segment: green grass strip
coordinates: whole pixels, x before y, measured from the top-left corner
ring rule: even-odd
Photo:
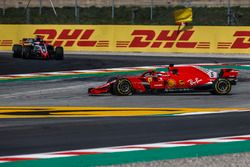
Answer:
[[[241,141],[239,142],[222,143],[190,146],[183,147],[167,148],[155,149],[144,151],[137,151],[117,153],[111,153],[91,155],[78,156],[63,158],[57,158],[38,160],[25,161],[6,163],[0,164],[1,167],[53,167],[57,166],[64,167],[80,167],[91,166],[108,165],[123,164],[137,162],[147,162],[157,160],[165,160],[181,158],[189,158],[196,157],[217,155],[224,154],[238,153],[243,152],[250,152],[250,141]]]

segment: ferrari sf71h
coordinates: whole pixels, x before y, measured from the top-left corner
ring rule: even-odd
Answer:
[[[146,71],[141,75],[137,76],[121,77],[116,77],[109,79],[107,83],[101,86],[94,88],[89,88],[87,92],[91,95],[105,93],[109,93],[113,95],[118,95],[123,96],[141,93],[156,94],[160,93],[181,92],[189,92],[204,91],[209,92],[213,94],[220,95],[225,95],[230,93],[232,85],[236,85],[238,73],[240,73],[237,70],[225,68],[221,69],[219,73],[214,71],[197,66],[185,65],[181,66],[168,65],[168,72],[157,72],[153,70]]]
[[[13,57],[16,58],[22,58],[26,59],[33,58],[41,58],[46,60],[47,59],[53,59],[60,60],[64,59],[64,51],[62,47],[58,47],[54,48],[53,46],[48,44],[40,38],[34,38],[36,39],[30,38],[24,38],[21,42],[21,44],[17,44],[13,45],[12,49],[13,51]]]

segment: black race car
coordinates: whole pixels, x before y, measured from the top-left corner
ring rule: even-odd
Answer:
[[[64,58],[64,51],[63,47],[53,47],[53,46],[48,44],[40,38],[24,38],[20,43],[22,44],[14,44],[12,48],[14,58],[25,58],[23,59],[35,58],[50,59],[63,60]]]

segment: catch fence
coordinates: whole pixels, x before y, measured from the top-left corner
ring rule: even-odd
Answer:
[[[196,18],[202,17],[206,17],[205,10],[201,15],[199,11],[205,8],[217,8],[223,11],[224,14],[217,14],[218,17],[223,17],[224,20],[222,25],[248,25],[246,21],[241,22],[241,18],[245,16],[243,19],[249,19],[246,8],[250,8],[250,0],[178,0],[1,0],[0,5],[2,10],[1,23],[11,23],[11,18],[6,20],[6,17],[13,17],[13,10],[15,9],[19,11],[20,23],[36,23],[32,17],[36,17],[37,12],[41,16],[45,17],[47,11],[52,12],[53,15],[58,18],[65,18],[68,14],[73,16],[74,23],[88,24],[90,19],[94,19],[94,23],[98,24],[99,19],[100,24],[120,23],[116,22],[122,17],[126,17],[127,21],[124,22],[124,24],[147,24],[151,22],[153,24],[168,24],[172,22],[161,22],[159,17],[166,17],[166,19],[173,16],[168,15],[177,7],[191,7],[198,10],[194,10]],[[208,25],[211,23],[204,18],[204,25]],[[62,11],[62,8],[66,8],[71,10],[70,12],[67,10]],[[110,21],[101,21],[106,19]],[[48,24],[50,21],[48,17]],[[142,18],[142,23],[141,22],[140,18]],[[36,11],[32,10],[36,8]],[[90,12],[89,16],[87,12]],[[54,22],[58,24],[58,21]],[[61,20],[59,23],[63,23]]]

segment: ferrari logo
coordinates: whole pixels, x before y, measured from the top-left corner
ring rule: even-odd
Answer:
[[[149,83],[152,82],[153,78],[152,80],[152,77],[149,77],[148,80]]]

